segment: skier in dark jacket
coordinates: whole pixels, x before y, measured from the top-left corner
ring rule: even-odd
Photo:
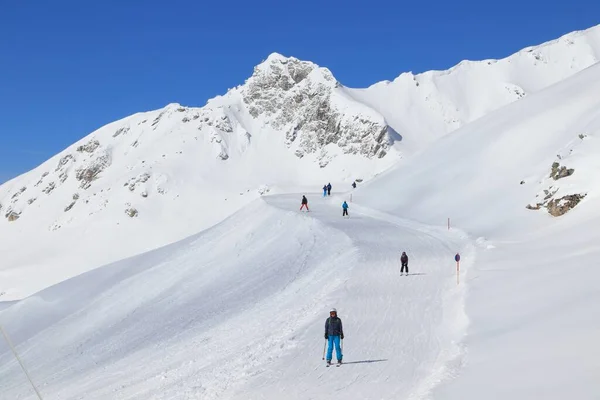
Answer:
[[[306,210],[309,211],[308,205],[308,201],[304,194],[303,194],[301,203],[300,212],[305,206],[306,208]]]
[[[328,183],[327,188],[327,192],[329,196],[331,193],[331,191],[332,187],[330,183]]]
[[[356,185],[357,187],[355,180],[352,184],[352,187],[355,188],[356,188]]]
[[[405,268],[408,276],[408,257],[404,251],[401,256],[401,275],[404,271]]]
[[[342,364],[342,359],[343,357],[340,345],[340,339],[343,340],[344,338],[342,323],[341,319],[337,315],[337,310],[333,307],[330,312],[330,317],[326,320],[325,327],[325,339],[328,340],[327,361],[327,366],[331,365],[331,361],[333,354],[333,346],[335,345],[336,352],[338,364]]]

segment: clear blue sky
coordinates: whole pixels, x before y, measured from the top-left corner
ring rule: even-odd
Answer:
[[[600,22],[600,0],[574,0],[568,3],[548,0],[460,1],[344,1],[332,0],[274,1],[254,0],[250,1],[66,0],[28,0],[24,1],[2,1],[0,10],[0,182],[30,169],[102,125],[136,112],[159,108],[171,102],[200,107],[210,98],[244,82],[251,75],[253,67],[274,51],[308,60],[331,69],[338,80],[349,87],[364,87],[384,79],[392,80],[404,71],[421,72],[432,69],[445,69],[465,59],[502,58],[526,46],[550,40],[570,31],[588,28]]]

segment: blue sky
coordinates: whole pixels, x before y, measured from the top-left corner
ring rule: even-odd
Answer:
[[[364,87],[384,79],[393,79],[404,71],[421,72],[432,69],[446,69],[464,59],[502,58],[524,47],[553,39],[573,30],[585,29],[600,23],[600,2],[576,0],[567,3],[536,0],[472,1],[455,2],[431,0],[426,2],[307,0],[299,2],[269,1],[177,1],[137,0],[117,1],[32,0],[28,1],[4,1],[0,10],[0,182],[27,171],[102,125],[136,112],[159,108],[171,102],[200,107],[210,98],[244,82],[255,66],[274,51],[312,61],[331,69],[338,80],[349,87]]]

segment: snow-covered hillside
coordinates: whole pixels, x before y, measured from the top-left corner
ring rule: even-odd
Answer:
[[[404,73],[391,82],[380,82],[366,89],[348,89],[347,93],[357,100],[378,110],[392,127],[403,136],[402,149],[403,154],[412,154],[422,149],[442,136],[503,106],[527,96],[564,79],[600,61],[600,25],[584,31],[573,32],[558,39],[540,45],[526,48],[506,58],[498,60],[465,61],[446,71],[431,71],[419,74]]]
[[[426,148],[437,138],[496,109],[575,73],[595,62],[600,54],[600,26],[535,47],[531,47],[500,61],[464,62],[448,71],[435,71],[417,75],[403,74],[393,82],[379,83],[367,89],[348,89],[338,83],[329,70],[308,62],[273,54],[257,67],[245,84],[209,101],[205,107],[193,108],[172,104],[163,109],[134,115],[100,128],[35,169],[0,187],[0,252],[5,255],[0,271],[0,292],[6,300],[17,299],[84,271],[176,241],[209,227],[265,193],[316,191],[325,183],[332,182],[335,190],[346,190],[354,179],[368,180],[397,162]],[[33,286],[22,278],[24,272],[47,277],[44,286]]]
[[[349,187],[354,179],[366,179],[390,166],[397,158],[397,153],[386,156],[398,138],[377,112],[345,96],[329,71],[313,64],[273,54],[259,66],[245,84],[228,92],[225,96],[213,99],[204,108],[190,108],[172,104],[160,110],[137,114],[99,129],[30,172],[11,181],[0,187],[0,233],[3,238],[0,249],[5,256],[0,271],[0,291],[6,299],[18,298],[86,270],[179,240],[214,224],[264,193],[304,189],[317,190],[330,181],[336,190],[341,186]],[[23,271],[49,278],[44,287],[36,286],[22,280]]]
[[[49,398],[126,399],[352,399],[596,399],[599,392],[597,338],[600,331],[597,260],[600,255],[600,173],[600,64],[593,65],[545,87],[493,112],[491,103],[468,117],[477,119],[435,141],[415,154],[351,192],[340,189],[329,198],[309,194],[310,213],[298,214],[299,194],[279,194],[256,199],[258,185],[271,183],[280,193],[325,183],[327,173],[342,181],[359,171],[372,173],[396,160],[410,135],[398,128],[386,110],[377,111],[347,97],[371,96],[338,86],[324,70],[313,70],[295,85],[288,86],[306,72],[304,64],[275,55],[257,69],[250,81],[199,110],[172,105],[157,112],[137,115],[105,127],[32,172],[2,187],[3,210],[13,222],[2,222],[3,259],[9,260],[0,272],[7,300],[44,288],[26,299],[0,305],[0,324],[9,332],[38,387]],[[360,143],[344,127],[330,144],[321,117],[302,121],[315,135],[299,130],[287,137],[282,126],[293,126],[286,93],[321,84],[341,128],[356,113],[364,116],[353,127],[364,130]],[[322,363],[323,323],[329,307],[337,307],[345,323],[344,366],[326,369]],[[33,399],[33,393],[6,345],[0,343],[0,399]],[[178,235],[212,222],[220,223],[182,241],[82,273],[100,259],[116,259],[172,240]],[[403,249],[409,253],[411,275],[399,277],[398,258]],[[462,254],[460,284],[456,281],[454,254]],[[350,219],[342,219],[340,202],[350,199]],[[310,96],[300,102],[303,115],[311,115]],[[597,28],[572,38],[597,38]],[[71,219],[58,220],[52,206]],[[35,231],[46,224],[57,229]],[[238,192],[243,183],[251,192]]]
[[[354,195],[355,201],[396,215],[434,224],[444,224],[449,216],[452,225],[468,231],[478,247],[476,262],[468,272],[466,307],[471,326],[463,344],[466,351],[456,364],[461,367],[457,378],[438,388],[433,399],[563,399],[567,398],[596,399],[600,390],[597,336],[600,331],[598,282],[600,278],[598,263],[600,255],[600,87],[600,64],[596,64],[578,74],[521,101],[507,106],[448,135],[418,156],[405,162],[379,177]],[[387,196],[372,196],[373,191]]]

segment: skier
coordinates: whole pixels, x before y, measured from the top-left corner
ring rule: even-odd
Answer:
[[[349,216],[348,213],[348,209],[349,207],[346,201],[344,201],[342,205],[343,211],[343,216]]]
[[[355,180],[352,184],[352,186],[355,190],[356,186],[357,186]]]
[[[330,195],[332,187],[330,183],[328,183],[327,187],[327,191],[328,195]]]
[[[304,194],[303,194],[300,210],[301,212],[303,208],[306,207],[306,210],[309,211],[308,205],[308,201]]]
[[[401,259],[401,276],[404,271],[405,267],[406,269],[406,273],[408,277],[408,257],[405,252],[402,252]]]
[[[333,346],[335,345],[336,352],[338,364],[339,367],[342,363],[342,359],[343,357],[340,345],[340,339],[343,340],[344,338],[342,323],[341,319],[337,315],[337,311],[334,307],[330,311],[330,317],[326,319],[325,328],[325,339],[328,340],[327,362],[327,366],[331,366],[331,361],[333,354]]]
[[[323,188],[323,196],[324,198],[327,194],[327,185],[324,185]]]

